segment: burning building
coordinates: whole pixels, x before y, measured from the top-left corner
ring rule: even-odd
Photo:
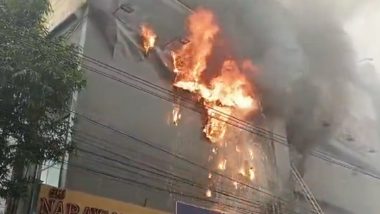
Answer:
[[[254,71],[254,63],[234,55],[233,50],[223,44],[223,31],[213,11],[206,9],[200,9],[193,13],[184,10],[177,12],[166,4],[157,4],[160,10],[171,15],[161,17],[159,23],[154,17],[144,18],[144,14],[155,14],[143,3],[130,1],[126,3],[114,4],[102,1],[88,1],[88,7],[82,8],[84,18],[78,20],[74,31],[65,31],[65,25],[60,26],[63,31],[71,33],[71,38],[83,46],[83,69],[87,71],[88,83],[86,90],[77,97],[75,112],[77,111],[75,129],[72,138],[78,145],[77,153],[70,156],[61,170],[63,174],[59,184],[71,189],[142,205],[164,211],[172,212],[175,208],[176,201],[225,212],[255,212],[268,210],[268,206],[277,203],[277,192],[276,167],[271,140],[258,137],[249,129],[247,120],[261,114],[260,98],[252,84],[248,80],[245,73]],[[174,23],[169,21],[174,17],[178,20]]]
[[[312,103],[315,91],[302,90],[306,82],[298,83],[304,68],[301,62],[305,49],[301,49],[296,41],[296,33],[284,28],[290,24],[281,18],[281,13],[274,13],[269,17],[261,11],[272,11],[273,3],[256,2],[258,6],[253,13],[258,22],[248,23],[246,19],[236,15],[236,8],[248,15],[247,8],[239,8],[242,4],[216,4],[209,1],[188,1],[146,0],[110,1],[90,0],[81,8],[53,31],[57,34],[66,33],[72,42],[82,46],[83,68],[86,72],[88,85],[82,94],[74,95],[75,131],[71,137],[77,144],[77,151],[65,159],[61,166],[42,172],[46,183],[152,208],[166,212],[174,212],[177,202],[227,213],[287,213],[308,204],[293,204],[295,195],[303,193],[304,189],[294,187],[290,179],[292,170],[287,139],[291,139],[298,152],[304,147],[297,145],[297,132],[290,128],[298,127],[311,132],[307,123],[298,123],[302,113],[289,104]],[[311,95],[302,100],[286,95],[294,91]],[[333,123],[321,120],[322,133]],[[314,118],[315,111],[307,112],[307,107],[305,121]],[[60,174],[60,180],[49,179],[49,174]],[[320,193],[314,200],[323,201],[323,193]],[[307,207],[298,212],[303,213],[315,207]],[[301,174],[296,181],[304,184]],[[297,85],[290,92],[288,85]],[[225,24],[227,20],[234,20],[233,24]],[[330,206],[345,207],[338,203]],[[330,204],[326,203],[323,208],[329,208]],[[241,33],[235,29],[245,28]],[[328,82],[325,87],[333,85]]]

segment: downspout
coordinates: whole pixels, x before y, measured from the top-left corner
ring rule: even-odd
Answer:
[[[67,164],[69,159],[69,155],[67,152],[62,158],[61,164],[60,171],[59,181],[58,184],[60,188],[64,188],[66,186],[67,168]],[[79,44],[80,49],[79,50],[79,55],[83,55],[84,47],[86,39],[87,31],[87,27],[88,17],[87,18],[88,11],[88,7],[84,12],[83,16],[82,29]],[[74,126],[75,110],[75,109],[77,102],[78,97],[78,93],[79,92],[75,91],[72,96],[72,99],[70,109],[69,124],[70,128]],[[69,143],[72,139],[71,133],[68,133],[66,142]],[[81,69],[82,65],[79,65],[79,69]]]

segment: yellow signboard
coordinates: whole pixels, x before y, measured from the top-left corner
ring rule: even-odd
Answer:
[[[114,200],[84,193],[65,189],[60,189],[46,185],[42,185],[40,190],[39,199],[37,207],[37,213],[40,214],[168,214],[163,212],[135,205]]]

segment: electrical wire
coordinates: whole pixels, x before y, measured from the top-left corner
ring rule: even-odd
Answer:
[[[194,104],[193,100],[187,97],[168,89],[141,78],[126,71],[102,62],[94,58],[88,56],[82,55],[83,59],[97,66],[112,72],[116,73],[133,81],[139,82],[139,83],[151,88],[167,94],[181,100],[189,103]],[[286,142],[286,137],[282,135],[277,134],[258,126],[256,126],[251,123],[240,118],[238,118],[232,115],[229,115],[217,109],[210,107],[206,107],[204,108],[209,109],[229,119],[244,125],[248,127],[253,128],[251,129],[258,132],[255,134],[266,134],[266,135],[270,134],[273,139],[277,137],[279,141],[283,143]]]
[[[235,180],[238,184],[251,188],[256,189],[256,190],[274,198],[276,198],[280,201],[287,202],[275,196],[263,190],[241,182],[233,179],[220,173],[216,171],[211,171],[206,167],[200,164],[194,162],[185,158],[184,157],[173,153],[165,149],[158,146],[153,143],[146,140],[143,140],[139,138],[134,136],[131,134],[100,122],[86,116],[82,114],[76,112],[75,114],[93,124],[110,130],[121,135],[131,139],[145,145],[150,148],[155,149],[164,153],[171,156],[188,163],[189,164],[195,166],[213,174],[226,178],[231,181],[234,182]]]
[[[158,146],[154,145],[154,143],[140,139],[126,132],[105,124],[96,120],[93,119],[83,114],[73,111],[68,110],[68,112],[70,112],[83,119],[93,124],[103,128],[108,129],[116,133],[117,133],[134,140],[145,145],[149,147],[165,153],[173,157],[181,160],[206,171],[219,176],[224,177],[233,182],[236,182],[241,185],[245,186],[249,188],[252,188],[269,196],[272,197],[281,202],[286,203],[284,200],[276,196],[275,196],[261,188],[252,186],[233,179],[220,173],[215,171],[211,171],[206,167],[200,164],[198,164],[179,155],[173,153]]]
[[[380,180],[380,175],[370,172],[357,165],[350,163],[346,161],[340,160],[327,154],[317,150],[312,150],[309,154],[320,159],[354,171],[371,177]],[[254,134],[261,137],[265,137],[265,138],[273,141],[274,142],[279,143],[286,146],[289,146],[286,140],[286,137],[282,135],[274,133],[273,131],[267,130],[261,127],[255,126],[248,122],[240,119],[238,121],[242,122],[243,126],[234,125],[234,126],[243,130],[249,131]],[[141,80],[146,83],[167,91],[172,91],[164,88],[142,79],[123,70],[116,68],[98,60],[87,56],[79,51],[72,51],[76,54],[81,57],[85,60],[91,60],[106,67],[116,69],[123,72],[125,74],[131,75],[132,78],[141,81]],[[256,133],[248,129],[248,130],[244,127],[244,123],[250,125],[255,128],[262,131],[256,132]],[[172,96],[182,99],[180,100],[185,100],[189,98],[176,94]],[[216,109],[211,109],[222,116],[225,114]],[[266,137],[260,132],[264,132],[270,135]],[[25,44],[29,44],[24,41],[19,40],[16,42],[21,42]],[[233,116],[228,118],[234,120]],[[217,120],[221,120],[218,116]],[[55,45],[62,45],[60,44],[52,44]],[[119,81],[124,84],[127,83]],[[278,139],[275,139],[277,135]],[[113,77],[112,79],[116,80]],[[163,99],[165,98],[160,97]],[[106,77],[109,78],[111,77]]]
[[[277,196],[273,195],[265,190],[259,187],[255,187],[251,185],[246,184],[229,177],[222,174],[218,172],[210,170],[202,165],[198,164],[187,159],[183,157],[170,152],[164,149],[154,145],[149,142],[143,140],[135,137],[127,133],[104,124],[97,121],[77,112],[71,111],[70,112],[88,121],[89,122],[94,124],[125,136],[141,143],[150,147],[154,149],[161,150],[159,151],[164,152],[172,156],[188,163],[192,165],[217,175],[233,182],[235,182],[241,185],[255,190],[271,197],[277,201],[278,202],[286,205],[288,202],[284,200]]]
[[[67,165],[87,171],[88,171],[94,174],[102,175],[107,177],[112,178],[112,180],[120,181],[123,183],[131,184],[135,184],[148,188],[151,190],[153,189],[159,191],[166,192],[170,194],[178,195],[183,197],[190,198],[200,201],[216,204],[224,206],[236,211],[236,209],[240,210],[239,214],[240,213],[251,213],[264,214],[262,213],[257,211],[251,210],[249,210],[245,208],[239,207],[210,199],[190,194],[181,192],[183,191],[178,191],[172,190],[144,182],[139,180],[139,181],[135,180],[131,178],[125,177],[119,175],[115,175],[108,172],[101,171],[97,169],[95,169],[78,164],[70,162],[65,162]]]
[[[72,51],[76,54],[81,57],[85,60],[105,69],[109,71],[116,72],[119,74],[124,74],[124,76],[132,80],[140,83],[159,91],[167,93],[169,95],[179,98],[183,101],[187,101],[194,104],[193,100],[181,95],[176,93],[171,90],[165,88],[151,82],[143,79],[137,76],[122,70],[100,61],[94,58],[88,56],[84,54],[80,51]],[[278,142],[286,143],[286,137],[272,132],[261,127],[255,126],[249,122],[236,117],[225,113],[217,109],[210,107],[206,108],[209,109],[231,120],[235,120],[247,126],[258,132],[255,134],[271,134],[270,139],[277,137],[282,140]],[[29,44],[24,41],[16,41],[21,42],[25,44]],[[52,45],[63,45],[61,44],[55,43]],[[69,58],[65,61],[71,61]]]
[[[156,171],[163,172],[163,173],[171,176],[174,178],[179,179],[182,181],[187,182],[187,184],[198,187],[204,190],[207,190],[207,187],[203,186],[200,184],[195,183],[192,181],[186,178],[181,177],[170,172],[164,171],[158,168],[141,161],[134,160],[128,156],[117,153],[100,146],[98,145],[104,145],[106,144],[98,143],[99,144],[90,143],[87,141],[91,140],[92,143],[94,141],[107,142],[109,143],[109,141],[105,141],[101,139],[96,137],[96,136],[85,133],[80,133],[80,135],[85,135],[83,136],[79,136],[79,140],[80,142],[96,148],[106,152],[110,154],[115,157],[119,157],[128,161],[130,161],[139,164]],[[112,158],[108,157],[102,157],[109,160],[117,161],[119,161]],[[89,151],[84,151],[87,153],[96,155],[96,153]],[[90,137],[92,139],[86,139],[86,137]],[[252,203],[252,201],[248,201],[246,202]],[[225,194],[222,192],[217,192],[223,194]],[[259,201],[257,204],[260,203]],[[75,134],[78,135],[78,133]]]
[[[108,164],[101,162],[102,164],[122,171],[123,172],[127,172],[133,174],[131,175],[136,175],[157,181],[154,177],[140,173],[141,172],[146,172],[155,176],[162,179],[163,178],[167,180],[173,181],[185,184],[189,186],[194,187],[200,190],[205,190],[201,192],[203,196],[208,188],[201,185],[200,184],[179,176],[173,177],[171,173],[166,171],[162,170],[156,168],[157,172],[144,168],[137,166],[106,156],[81,148],[77,149],[86,154],[88,154],[97,158],[101,158],[124,166],[124,167],[119,167],[114,164]],[[213,192],[221,195],[245,206],[248,206],[255,209],[263,208],[263,203],[248,200],[240,197],[235,196],[225,191],[214,189]],[[137,169],[137,171],[133,171],[125,167],[133,168]]]
[[[108,145],[111,143],[108,141],[103,140],[105,139],[101,139],[93,135],[81,132],[80,135],[84,134],[86,137],[81,137],[80,137],[79,141],[81,144],[83,143],[96,148],[100,150],[100,151],[104,151],[112,155],[112,157],[119,157],[130,161],[132,159],[128,157],[112,151],[108,150],[103,147],[99,146],[100,145]],[[159,171],[171,176],[182,179],[183,180],[180,180],[181,183],[184,179],[186,182],[190,182],[189,185],[197,187],[204,190],[207,190],[207,188],[200,185],[192,181],[185,178],[181,178],[180,176],[174,175],[172,173],[155,168],[148,164],[134,160],[131,161],[146,166],[149,168],[152,168]],[[215,190],[214,192],[221,194],[228,197],[233,197],[234,199],[241,200],[248,203],[254,203],[255,205],[259,205],[263,203],[260,201],[254,201],[246,200],[233,196],[232,194]],[[101,157],[108,160],[114,161],[120,163],[120,160],[114,159],[115,158],[110,158],[110,156],[104,156],[88,150],[83,151],[83,149],[79,149],[79,151],[82,151],[88,154],[89,154]],[[101,141],[105,143],[99,143],[93,144],[94,140],[97,141]],[[127,163],[123,162],[120,164],[124,165]],[[78,137],[78,132],[74,135]],[[87,139],[85,138],[88,137],[92,138],[91,139]],[[92,143],[86,142],[90,140]],[[139,170],[145,171],[147,171],[143,169]],[[171,179],[173,178],[165,177]]]
[[[282,135],[278,135],[270,131],[260,128],[259,127],[259,132],[252,132],[252,130],[248,130],[246,129],[247,127],[252,128],[251,124],[245,121],[239,119],[232,116],[227,115],[228,121],[224,121],[224,122],[228,122],[232,120],[231,119],[239,121],[241,126],[236,126],[235,124],[235,127],[248,131],[255,134],[259,136],[265,137],[262,132],[263,130],[267,132],[264,134],[272,134],[269,138],[270,140],[286,145],[288,144],[283,141],[274,138],[279,136],[284,138],[285,139]],[[371,175],[373,174],[361,169],[361,167],[355,166],[351,164],[350,163],[351,166],[344,165],[342,162],[334,161],[325,154],[321,154],[319,151],[316,155],[314,151],[313,153],[311,153],[313,156],[321,158],[323,160],[329,161],[333,163],[337,164],[341,166],[345,166],[347,168],[352,170],[356,170],[360,172],[365,172],[362,174],[368,175],[374,177]],[[91,71],[95,72],[94,68],[85,65],[84,68]],[[170,94],[177,98],[178,98],[178,96],[174,94]],[[101,74],[98,69],[97,71],[99,71],[96,73]],[[180,100],[184,100],[182,96]],[[141,86],[139,90],[142,90]],[[84,54],[82,57],[85,58]],[[139,88],[134,87],[137,89]],[[223,112],[220,113],[223,114]],[[214,110],[217,111],[219,110]],[[220,118],[215,118],[218,119]]]
[[[341,166],[354,171],[358,172],[376,179],[380,180],[380,175],[375,174],[368,171],[359,166],[337,159],[318,150],[314,150],[309,153],[313,156],[334,164]],[[109,74],[88,66],[84,66],[87,71],[93,72],[104,77],[108,78],[139,90],[159,98],[173,103],[178,104],[175,98],[171,97],[171,98],[166,97],[149,90],[141,87],[137,85],[126,81]],[[260,133],[255,132],[243,125],[234,123],[227,119],[225,120],[215,116],[215,119],[220,120],[230,125],[245,131],[252,133],[256,135],[273,141],[274,142],[279,143],[286,146],[290,146],[286,143],[271,137],[268,137]],[[198,113],[202,113],[202,110],[196,107],[180,104],[181,106]]]
[[[252,124],[248,122],[228,115],[228,119],[235,119],[240,122],[247,127],[252,128],[257,128],[258,133],[254,133],[257,134],[263,134],[263,132],[266,134],[271,134],[270,139],[273,140],[273,136],[282,138],[286,140],[286,139],[284,136],[278,135],[270,131],[264,129],[260,127],[259,128],[254,126],[252,126]],[[361,169],[361,167],[358,167],[351,164],[350,163],[351,167],[346,167],[346,165],[337,161],[333,162],[326,154],[320,153],[318,151],[317,155],[313,153],[311,153],[315,156],[327,161],[332,162],[338,165],[354,170]],[[364,172],[360,170],[358,171],[360,172],[367,175],[372,176],[372,174]],[[288,144],[281,141],[279,142],[277,143]],[[173,95],[176,96],[178,99],[178,96],[177,95]],[[379,179],[380,177],[375,177]]]
[[[142,139],[141,139],[130,134],[125,131],[120,130],[108,125],[102,123],[86,116],[82,114],[75,112],[75,114],[83,119],[84,119],[93,124],[104,128],[119,134],[123,136],[143,144],[150,148],[157,150],[189,164],[199,168],[214,175],[224,178],[232,182],[236,182],[240,185],[256,191],[261,193],[271,198],[279,203],[286,204],[289,202],[279,197],[272,194],[265,189],[260,187],[253,186],[232,178],[214,170],[211,170],[201,164],[191,161],[184,157],[177,154],[171,152],[165,149],[155,145],[156,144]]]

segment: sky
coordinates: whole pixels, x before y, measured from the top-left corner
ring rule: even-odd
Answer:
[[[352,17],[347,20],[345,28],[348,33],[352,39],[354,46],[358,59],[363,59],[368,58],[373,60],[366,62],[373,64],[380,78],[380,13],[377,12],[380,11],[380,1],[371,0],[373,1],[367,1],[352,14]]]

